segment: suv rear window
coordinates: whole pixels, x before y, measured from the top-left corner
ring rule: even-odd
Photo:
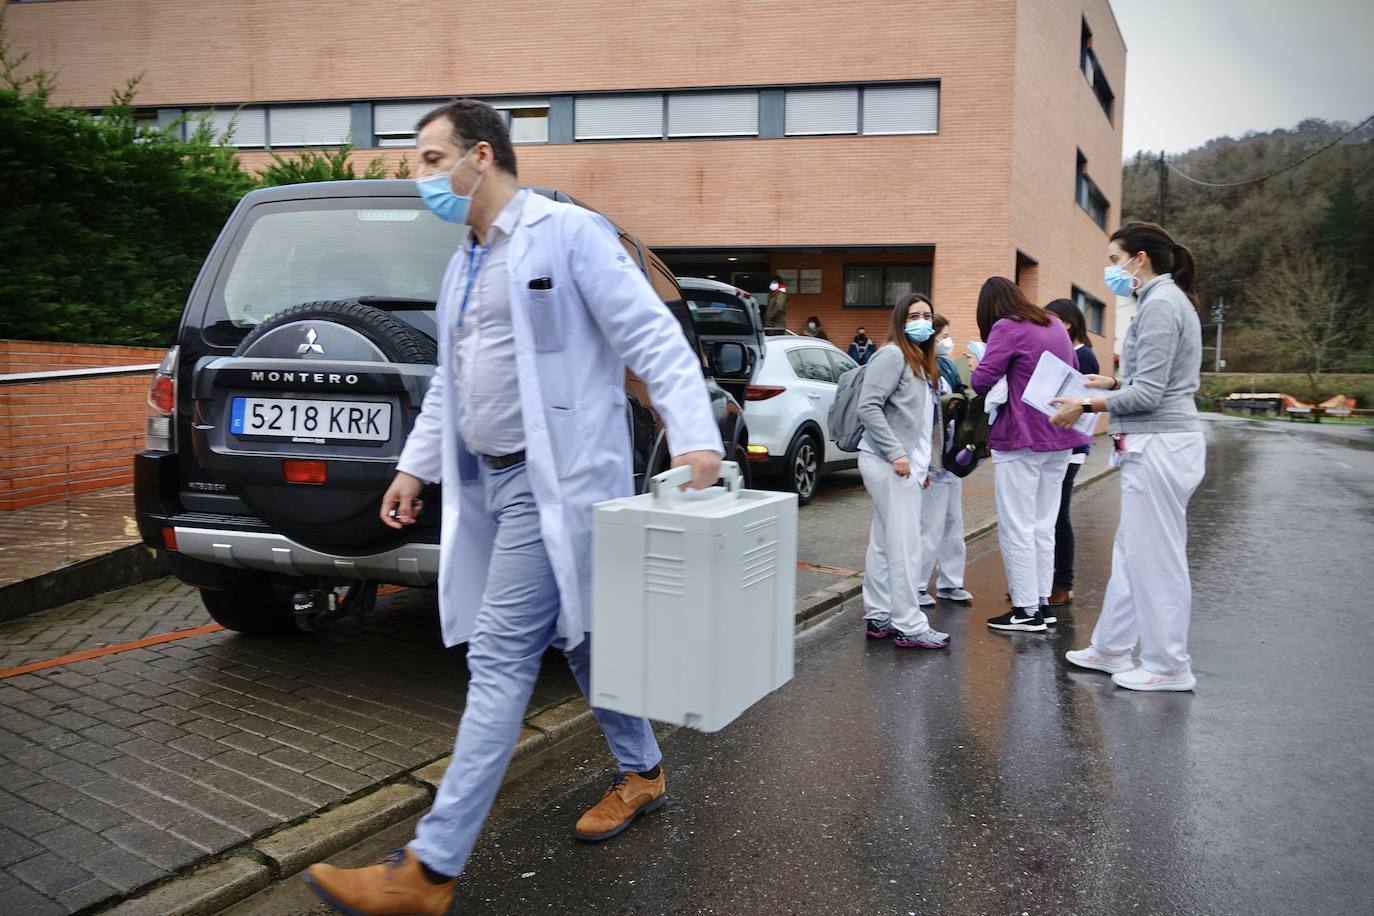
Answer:
[[[466,227],[440,221],[417,199],[380,198],[376,199],[316,200],[263,203],[253,208],[240,228],[212,289],[204,326],[226,321],[241,329],[255,325],[276,312],[301,302],[369,296],[437,301],[447,263],[465,236]]]
[[[683,289],[693,318],[693,323],[698,333],[710,335],[754,335],[754,328],[743,302],[737,298],[724,293],[695,289]]]

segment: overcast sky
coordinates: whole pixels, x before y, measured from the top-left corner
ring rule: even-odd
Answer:
[[[1128,50],[1123,153],[1128,158],[1140,149],[1176,152],[1195,147],[1214,137],[1293,126],[1307,116],[1355,123],[1374,113],[1374,2],[1370,0],[1110,0]]]

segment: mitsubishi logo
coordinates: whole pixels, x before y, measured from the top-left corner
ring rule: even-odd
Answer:
[[[315,353],[323,355],[324,351],[322,346],[316,342],[318,338],[317,332],[312,328],[307,331],[305,338],[306,342],[298,346],[297,352],[299,356],[310,353]]]

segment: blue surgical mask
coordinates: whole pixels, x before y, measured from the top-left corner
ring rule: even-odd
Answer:
[[[1125,269],[1119,265],[1112,264],[1105,267],[1104,272],[1104,279],[1107,285],[1116,295],[1123,296],[1130,295],[1136,287],[1135,276],[1139,269],[1134,273],[1127,273]]]
[[[416,184],[420,197],[435,215],[444,221],[456,224],[463,224],[467,222],[472,196],[480,185],[481,177],[480,173],[469,195],[456,195],[452,189],[452,169],[417,180]]]
[[[904,329],[905,333],[910,339],[919,344],[923,343],[930,339],[934,333],[932,322],[927,319],[920,319],[906,323]]]

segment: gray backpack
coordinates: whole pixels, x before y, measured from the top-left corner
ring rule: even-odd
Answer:
[[[866,366],[861,365],[844,373],[839,379],[834,399],[828,413],[828,426],[830,438],[842,451],[857,452],[864,431],[858,411],[858,403],[863,383],[863,379]]]

